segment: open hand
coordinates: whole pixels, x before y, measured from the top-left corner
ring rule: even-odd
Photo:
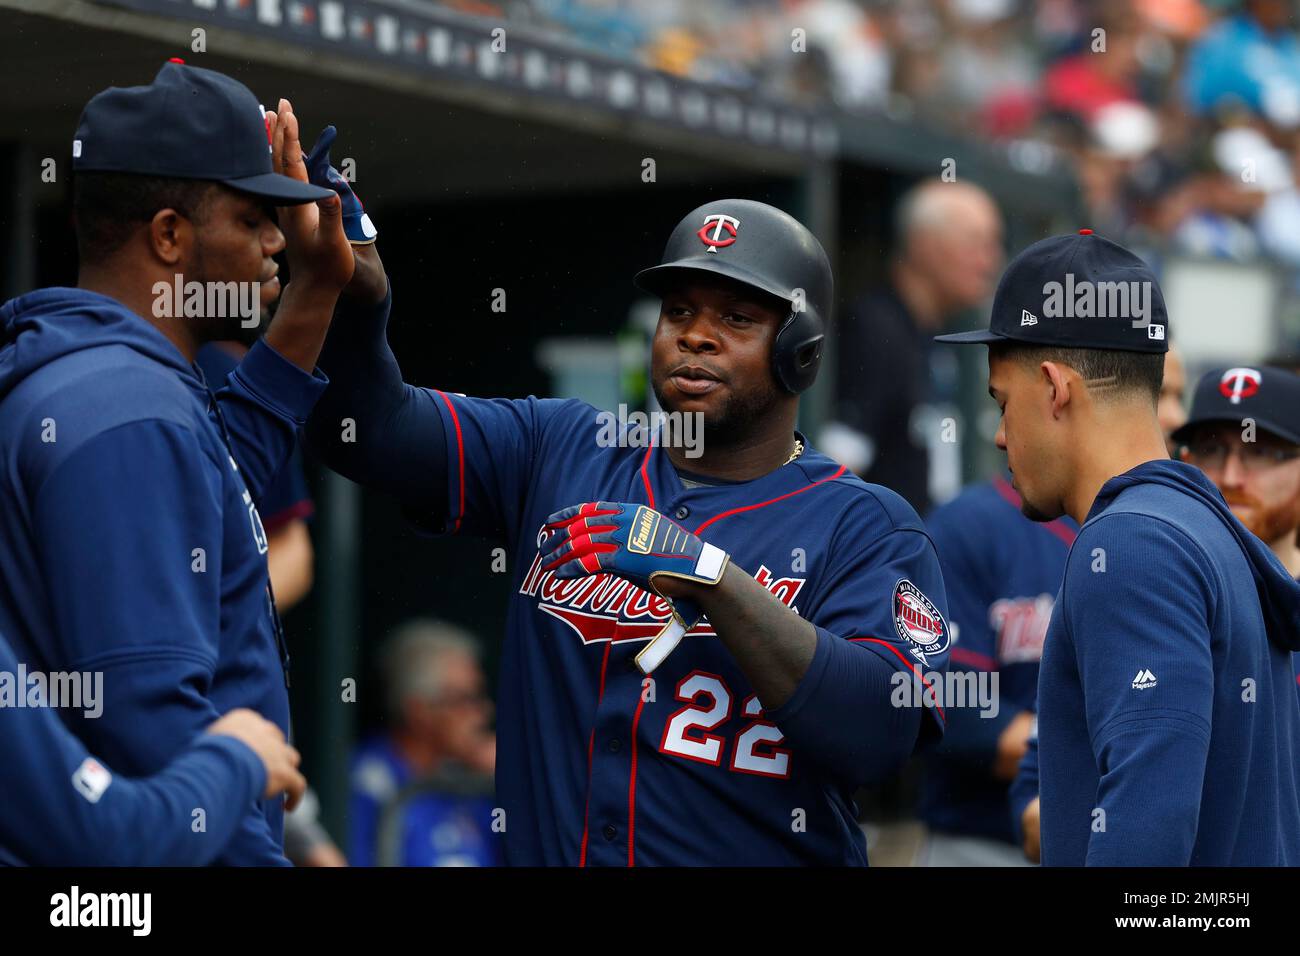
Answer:
[[[354,270],[354,255],[343,228],[341,204],[337,194],[316,202],[278,208],[279,225],[285,236],[291,284],[300,282],[337,293],[349,284]],[[276,113],[267,115],[271,130],[272,164],[275,172],[305,183],[309,181],[299,135],[299,125],[289,100],[281,98]]]

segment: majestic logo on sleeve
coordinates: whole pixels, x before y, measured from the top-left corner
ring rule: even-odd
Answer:
[[[662,598],[610,573],[600,573],[570,580],[556,579],[553,572],[543,572],[539,555],[532,563],[519,588],[520,596],[537,599],[538,610],[564,623],[587,644],[605,641],[616,643],[651,640],[661,631],[672,615],[670,604]],[[794,601],[807,581],[803,578],[776,578],[766,566],[761,566],[754,576],[756,581],[798,614]],[[714,636],[715,632],[706,618],[688,632],[688,636]]]
[[[907,579],[900,579],[894,588],[893,603],[893,616],[897,632],[902,639],[908,643],[912,654],[928,666],[927,655],[944,653],[948,648],[950,640],[949,630],[937,606],[918,588]]]
[[[1219,384],[1219,390],[1222,395],[1230,400],[1232,404],[1239,404],[1243,398],[1251,397],[1259,391],[1262,379],[1261,373],[1255,369],[1239,367],[1227,370],[1223,375]]]
[[[1157,685],[1157,680],[1154,674],[1148,669],[1144,669],[1139,670],[1132,682],[1133,689],[1142,690],[1149,689]]]
[[[732,244],[736,241],[739,222],[736,218],[720,214],[713,214],[706,217],[703,226],[697,231],[697,235],[706,246],[708,253],[716,253],[718,249]],[[723,231],[729,234],[728,238],[723,238]]]

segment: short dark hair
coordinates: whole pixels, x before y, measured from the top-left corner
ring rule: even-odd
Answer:
[[[990,344],[990,353],[997,358],[1010,358],[1026,366],[1036,366],[1045,361],[1067,365],[1076,370],[1085,381],[1108,380],[1116,395],[1136,393],[1148,397],[1154,406],[1158,404],[1163,380],[1165,354],[1127,351],[1030,345],[1012,342]]]
[[[218,185],[212,181],[158,177],[118,172],[84,172],[74,175],[73,190],[74,221],[79,255],[82,263],[102,263],[118,250],[141,224],[149,222],[159,210],[170,208],[196,223],[203,222],[207,203]]]

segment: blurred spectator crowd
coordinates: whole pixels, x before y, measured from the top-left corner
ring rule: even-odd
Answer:
[[[1300,124],[1300,46],[1295,31],[1295,0],[708,0],[441,0],[462,12],[522,22],[552,39],[706,83],[760,92],[787,100],[900,118],[988,143],[1032,143],[1074,166],[1092,227],[1123,241],[1242,261],[1263,255],[1300,267],[1300,195],[1295,184]]]

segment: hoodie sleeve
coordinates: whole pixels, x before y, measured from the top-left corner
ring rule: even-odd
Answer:
[[[1215,593],[1198,546],[1181,530],[1148,516],[1120,512],[1096,518],[1075,543],[1062,592],[1065,624],[1074,649],[1100,782],[1095,806],[1104,812],[1092,825],[1086,864],[1106,866],[1188,866],[1197,830],[1210,735],[1213,700],[1213,673],[1208,622],[1212,619]]]
[[[220,577],[224,533],[220,482],[225,462],[213,462],[191,430],[169,421],[143,420],[120,425],[88,439],[54,466],[35,495],[32,538],[40,543],[39,566],[57,595],[45,663],[52,669],[97,673],[103,681],[96,714],[73,717],[73,729],[93,753],[126,776],[145,776],[161,770],[219,716],[209,696],[218,650],[221,604]],[[249,864],[288,865],[259,805],[247,802],[228,856]],[[110,542],[114,559],[103,558]],[[205,562],[195,559],[202,548]]]
[[[288,461],[296,443],[297,430],[304,423],[329,382],[322,373],[308,374],[282,357],[262,340],[258,340],[228,377],[226,385],[215,393],[229,436],[233,454],[251,495],[260,508],[265,494]]]
[[[29,865],[190,866],[208,864],[233,836],[245,808],[253,804],[265,786],[265,769],[253,751],[232,737],[205,735],[158,774],[139,780],[120,778],[93,758],[50,708],[0,707],[0,764],[6,771],[5,799],[0,802],[0,846]],[[5,643],[0,640],[0,670],[14,672],[18,663]],[[200,807],[204,811],[203,828],[196,827]]]

